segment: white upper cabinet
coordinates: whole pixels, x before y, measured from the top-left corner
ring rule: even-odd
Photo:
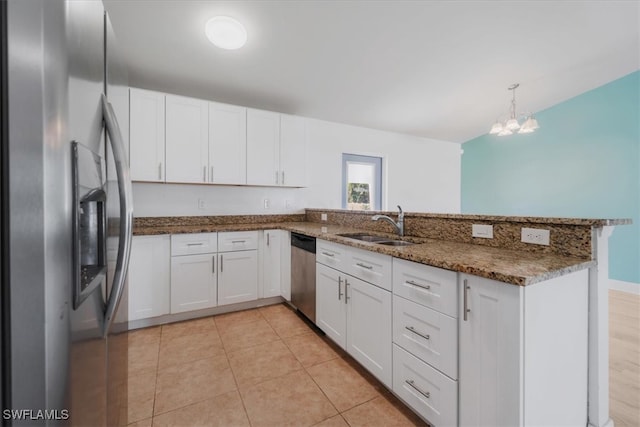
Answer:
[[[280,130],[280,185],[294,187],[303,187],[307,185],[306,167],[307,133],[306,119],[302,117],[287,115],[281,115]]]
[[[208,131],[208,102],[203,100],[167,95],[166,102],[166,182],[191,183],[206,183],[209,179],[208,162],[209,154]]]
[[[247,111],[245,107],[209,102],[209,182],[220,184],[246,184],[246,160],[247,138],[246,119]]]
[[[135,181],[164,182],[165,178],[165,94],[140,89],[130,88],[130,157],[131,179]]]
[[[280,185],[279,156],[280,132],[280,114],[263,110],[247,109],[247,184],[252,185]]]
[[[130,159],[132,180],[152,182],[303,187],[307,185],[306,167],[307,163],[307,122],[305,118],[238,106],[132,88],[130,92]]]

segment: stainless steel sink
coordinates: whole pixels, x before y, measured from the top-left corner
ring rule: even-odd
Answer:
[[[397,246],[399,247],[413,245],[414,243],[406,241],[398,240],[388,240],[390,241],[385,241],[375,242],[378,244],[390,246]]]
[[[367,234],[361,233],[346,233],[344,234],[338,234],[339,236],[372,243],[390,246],[406,246],[413,245],[414,243],[402,240],[393,240],[386,237]]]
[[[389,240],[389,238],[380,236],[366,234],[360,233],[347,233],[345,234],[338,234],[338,236],[345,237],[353,239],[358,240],[369,242],[376,243]]]

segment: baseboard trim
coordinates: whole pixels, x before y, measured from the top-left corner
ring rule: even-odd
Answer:
[[[609,279],[609,289],[619,291],[625,292],[637,295],[640,295],[640,283],[638,283]]]
[[[134,320],[128,322],[128,329],[132,330],[182,321],[195,319],[215,315],[256,308],[264,306],[287,302],[283,297],[277,296],[245,302],[186,312],[175,314],[169,314],[151,318]]]

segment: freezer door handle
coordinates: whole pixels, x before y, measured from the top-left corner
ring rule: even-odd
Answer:
[[[103,326],[103,336],[107,336],[122,296],[126,280],[131,249],[133,217],[132,188],[129,169],[122,134],[112,107],[103,93],[102,98],[103,116],[107,133],[112,146],[118,184],[120,215],[119,244],[113,282],[105,311]]]

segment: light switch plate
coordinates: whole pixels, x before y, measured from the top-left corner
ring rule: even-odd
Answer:
[[[325,213],[321,213],[321,220],[323,221],[327,221],[327,214]]]
[[[484,238],[488,238],[492,239],[493,237],[493,227],[492,225],[482,224],[473,224],[472,227],[472,237]]]
[[[550,245],[550,230],[545,229],[525,228],[521,228],[521,242],[542,245]]]

